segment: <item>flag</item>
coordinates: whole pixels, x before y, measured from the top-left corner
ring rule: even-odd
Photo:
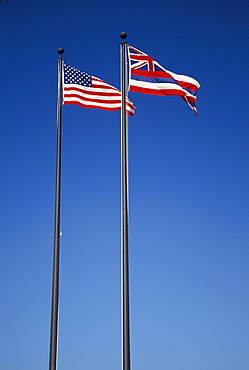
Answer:
[[[129,80],[129,91],[134,91],[146,94],[169,96],[170,95],[177,95],[184,99],[197,115],[196,102],[196,94],[200,84],[194,79],[190,77],[176,74],[167,70],[161,65],[146,54],[133,47],[128,45],[128,52],[130,69]]]
[[[64,104],[75,104],[87,108],[95,108],[112,111],[121,110],[121,93],[118,89],[96,77],[90,75],[64,63],[63,74],[64,74],[63,83],[63,100]],[[126,98],[126,113],[133,116],[136,108],[130,100]]]

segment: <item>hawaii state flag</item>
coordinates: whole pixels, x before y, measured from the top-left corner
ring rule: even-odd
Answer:
[[[184,99],[197,115],[196,102],[196,94],[200,85],[195,79],[184,75],[179,75],[169,71],[156,61],[143,52],[129,45],[128,46],[128,52],[130,69],[129,80],[129,91],[133,91],[147,94],[168,96],[171,95],[177,95]]]

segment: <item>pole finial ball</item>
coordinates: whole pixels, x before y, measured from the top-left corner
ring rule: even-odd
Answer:
[[[64,53],[64,49],[62,48],[58,48],[57,53],[58,51],[58,54],[62,55]]]
[[[127,34],[126,32],[125,32],[121,32],[120,37],[120,38],[124,40],[125,38],[126,40]]]

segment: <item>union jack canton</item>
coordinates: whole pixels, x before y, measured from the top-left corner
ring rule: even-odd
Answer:
[[[190,77],[176,74],[165,69],[163,66],[143,52],[129,45],[128,46],[128,52],[130,69],[129,80],[129,91],[133,91],[147,94],[168,96],[171,95],[177,95],[187,102],[187,103],[194,111],[198,115],[196,107],[196,94],[200,85],[196,80]]]

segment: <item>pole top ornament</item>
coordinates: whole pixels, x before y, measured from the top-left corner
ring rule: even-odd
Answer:
[[[121,31],[120,38],[124,40],[125,39],[127,38],[127,33],[126,32],[122,32]]]

